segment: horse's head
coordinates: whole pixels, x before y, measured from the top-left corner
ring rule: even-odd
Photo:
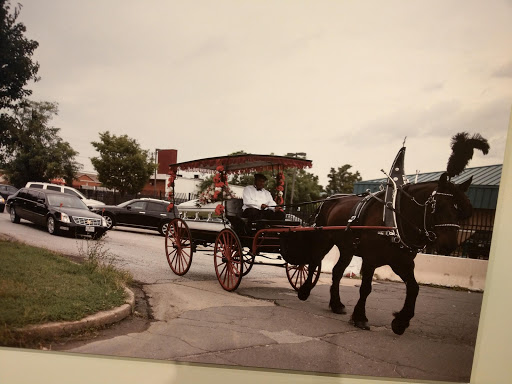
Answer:
[[[468,198],[465,193],[468,189],[472,181],[472,177],[463,183],[457,185],[449,181],[447,173],[443,173],[440,178],[436,189],[431,196],[432,202],[432,220],[433,230],[436,235],[436,240],[435,244],[439,254],[447,255],[455,250],[458,244],[458,234],[459,224],[461,220],[468,218],[472,215],[472,206]]]

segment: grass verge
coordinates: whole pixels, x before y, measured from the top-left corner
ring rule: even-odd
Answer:
[[[17,242],[0,239],[0,345],[9,346],[24,344],[20,340],[16,340],[14,330],[28,325],[59,321],[74,321],[95,313],[122,305],[125,301],[124,286],[131,282],[131,276],[126,272],[117,270],[113,264],[113,259],[104,248],[102,240],[87,242],[85,247],[79,248],[79,252],[84,260],[82,264],[71,262],[62,255],[40,248],[34,247]]]

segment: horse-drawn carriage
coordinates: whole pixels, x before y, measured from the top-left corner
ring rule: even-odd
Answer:
[[[270,170],[277,176],[277,185],[282,187],[284,168],[303,168],[311,166],[311,161],[281,156],[247,155],[217,157],[170,165],[169,186],[173,188],[177,170],[215,173],[211,200],[220,200],[214,210],[216,217],[210,212],[201,220],[200,207],[190,219],[185,215],[170,222],[165,242],[166,257],[174,274],[183,275],[189,270],[194,252],[201,246],[213,245],[214,264],[217,277],[222,287],[229,291],[235,290],[254,264],[256,257],[274,255],[286,269],[288,279],[301,300],[306,300],[319,277],[322,259],[335,244],[339,250],[340,256],[332,271],[329,306],[333,312],[340,314],[346,313],[339,294],[339,283],[354,254],[362,258],[360,297],[351,316],[351,322],[359,328],[369,329],[365,310],[366,300],[372,289],[372,278],[376,268],[387,264],[406,284],[406,297],[403,308],[395,314],[391,329],[398,335],[404,332],[413,316],[419,287],[414,275],[414,257],[427,245],[436,247],[441,254],[448,254],[456,248],[459,221],[472,215],[471,203],[465,194],[472,179],[456,185],[451,179],[461,173],[473,155],[473,148],[481,149],[486,155],[489,148],[488,142],[479,135],[470,136],[465,132],[453,136],[452,146],[453,152],[448,162],[447,170],[438,181],[413,184],[406,181],[403,166],[405,148],[401,149],[393,162],[386,186],[380,192],[361,195],[334,195],[320,202],[310,226],[301,221],[292,219],[281,221],[262,220],[251,223],[241,217],[241,200],[231,198],[226,178],[231,174]],[[283,207],[282,194],[278,187],[277,201],[279,207]]]
[[[307,277],[309,270],[307,263],[289,263],[283,259],[280,235],[303,228],[304,221],[295,216],[288,214],[284,220],[272,220],[264,219],[250,221],[242,216],[242,198],[233,195],[227,182],[228,175],[267,171],[272,171],[276,177],[278,209],[283,209],[282,198],[282,189],[284,170],[292,168],[303,169],[313,165],[310,160],[281,156],[246,154],[203,159],[170,165],[169,187],[173,188],[177,171],[199,171],[203,173],[214,173],[214,185],[205,192],[211,194],[191,203],[178,205],[181,217],[175,219],[170,223],[165,242],[166,257],[173,272],[178,275],[184,275],[189,270],[194,252],[201,250],[211,251],[213,245],[213,258],[216,274],[220,284],[225,290],[232,291],[238,287],[243,276],[247,275],[256,262],[256,258],[260,259],[257,264],[284,267],[289,281],[293,288],[298,290]],[[314,270],[313,286],[318,281],[321,269],[321,263]],[[171,190],[170,197],[175,196]]]
[[[306,222],[291,214],[286,215],[284,220],[274,220],[262,219],[254,221],[242,217],[242,199],[234,196],[227,183],[227,176],[231,174],[245,174],[253,172],[272,171],[276,177],[277,192],[276,200],[279,200],[284,169],[292,168],[303,169],[311,166],[312,162],[308,160],[281,156],[245,154],[195,160],[171,165],[169,185],[172,189],[177,171],[199,171],[205,173],[215,173],[213,184],[217,187],[208,189],[210,196],[179,206],[180,216],[170,223],[165,242],[166,255],[169,265],[175,274],[182,275],[187,273],[191,265],[194,253],[200,250],[213,252],[215,271],[220,284],[225,290],[232,291],[238,287],[243,276],[248,275],[257,259],[271,259],[271,262],[257,261],[258,265],[270,265],[284,267],[289,282],[295,290],[299,290],[309,274],[308,256],[315,253],[312,248],[320,239],[320,232],[345,230],[346,226],[326,226],[320,227],[308,226]],[[312,286],[316,285],[321,272],[321,260],[312,271]],[[363,227],[363,228],[384,231],[392,231],[393,227],[381,226]],[[277,209],[286,207],[280,200]],[[353,226],[357,231],[362,226]],[[170,197],[174,196],[174,192],[170,192]]]

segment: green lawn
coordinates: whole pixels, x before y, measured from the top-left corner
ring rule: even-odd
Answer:
[[[92,245],[88,251],[83,264],[77,264],[70,261],[63,256],[44,249],[0,239],[0,345],[9,344],[10,330],[28,325],[57,321],[74,321],[94,313],[121,305],[125,302],[124,285],[130,281],[129,273],[116,270],[111,264],[101,259],[101,246]]]

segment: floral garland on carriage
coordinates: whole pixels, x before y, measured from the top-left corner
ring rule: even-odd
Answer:
[[[220,165],[216,168],[217,172],[213,178],[213,183],[210,185],[199,195],[197,205],[199,207],[211,203],[231,199],[236,197],[235,193],[231,190],[228,184],[227,175],[222,165]],[[219,215],[219,216],[223,214],[225,209],[223,204],[218,204],[215,210],[215,214]]]

